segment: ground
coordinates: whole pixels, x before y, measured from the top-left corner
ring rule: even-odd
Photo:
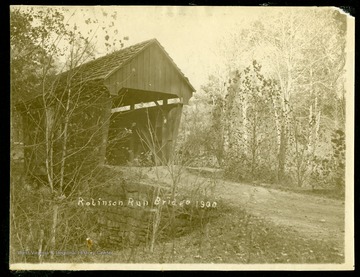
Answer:
[[[311,238],[330,240],[336,242],[341,247],[343,246],[344,236],[344,201],[340,199],[334,199],[289,191],[280,190],[262,186],[227,181],[223,179],[216,179],[213,193],[225,203],[231,207],[235,208],[243,208],[252,215],[264,218],[272,222],[276,225],[291,227],[295,229],[304,236]],[[205,174],[197,174],[188,170],[182,177],[182,182],[192,183],[197,182],[203,182],[210,179],[202,177]],[[162,180],[168,180],[168,174],[163,171]],[[155,178],[150,172],[149,177]]]
[[[106,181],[116,185],[121,178],[144,183],[159,184],[163,186],[173,184],[175,179],[179,194],[189,192],[187,196],[196,195],[201,201],[204,197],[209,201],[218,203],[215,209],[211,209],[210,221],[196,225],[192,230],[180,237],[168,237],[164,239],[158,239],[152,253],[148,245],[139,245],[124,249],[105,249],[95,244],[94,252],[89,254],[85,239],[76,246],[76,250],[83,250],[84,254],[72,256],[65,255],[57,258],[56,262],[89,263],[200,263],[267,264],[278,263],[297,264],[344,263],[344,202],[341,197],[337,199],[306,193],[301,193],[272,188],[265,184],[249,184],[227,181],[225,176],[221,176],[217,171],[179,167],[123,167],[107,166]],[[70,244],[63,251],[74,250]]]
[[[143,248],[127,252],[125,251],[118,253],[108,261],[118,260],[137,262],[171,263],[175,262],[186,263],[326,263],[344,263],[344,204],[343,200],[287,191],[260,186],[227,181],[223,179],[205,177],[191,170],[186,170],[173,175],[181,175],[180,183],[193,187],[199,184],[219,203],[218,212],[205,228],[167,242],[159,242],[153,254]],[[164,183],[171,183],[169,170],[165,168],[143,168],[141,169],[134,169],[141,178],[148,180],[160,180]]]
[[[233,207],[246,207],[246,211],[256,216],[262,217],[267,219],[278,225],[291,227],[304,236],[311,238],[322,239],[335,242],[342,248],[344,237],[344,203],[342,200],[330,199],[322,197],[303,194],[286,191],[224,181],[222,181],[217,184],[216,192],[223,199]]]

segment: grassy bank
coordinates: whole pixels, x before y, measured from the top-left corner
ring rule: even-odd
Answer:
[[[218,263],[241,264],[288,263],[307,263],[311,264],[326,263],[344,263],[344,254],[334,243],[327,241],[310,239],[302,236],[297,231],[281,226],[277,226],[270,222],[250,215],[243,210],[238,210],[222,207],[211,221],[207,225],[181,237],[167,240],[159,241],[152,254],[146,246],[141,246],[131,249],[126,249],[115,251],[108,249],[94,249],[94,254],[75,257],[72,262],[93,262],[116,263]],[[101,255],[101,251],[109,251],[108,255]]]

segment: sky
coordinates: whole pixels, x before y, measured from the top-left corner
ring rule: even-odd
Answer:
[[[201,85],[205,84],[209,74],[216,72],[224,63],[221,54],[223,50],[223,42],[229,38],[229,34],[246,27],[251,20],[255,20],[265,12],[270,12],[266,8],[232,7],[190,7],[158,6],[139,7],[129,6],[104,6],[82,7],[67,6],[68,11],[64,13],[65,19],[70,25],[75,23],[83,33],[87,33],[95,25],[86,25],[84,22],[86,18],[98,19],[101,26],[108,24],[113,21],[118,31],[119,40],[125,36],[130,38],[125,43],[125,47],[149,39],[156,38],[165,49],[198,92]],[[98,57],[106,54],[105,41],[103,31],[99,27],[97,42]],[[110,16],[116,11],[116,20]],[[104,16],[104,12],[109,15]]]
[[[91,29],[95,30],[98,26],[96,41],[97,57],[101,56],[106,54],[105,39],[105,31],[114,36],[113,31],[118,29],[117,38],[121,39],[126,36],[130,38],[125,43],[125,47],[150,39],[156,38],[185,75],[197,91],[205,84],[209,75],[219,72],[225,68],[224,52],[231,51],[225,47],[234,34],[239,34],[241,30],[249,27],[251,23],[257,20],[263,21],[270,16],[277,14],[280,9],[284,12],[284,8],[268,7],[208,7],[180,6],[176,7],[171,6],[66,6],[66,12],[62,7],[51,7],[62,10],[66,20],[71,26],[75,23],[80,31],[86,35]],[[87,18],[98,19],[99,24],[84,24]],[[113,27],[102,30],[102,26],[108,26],[111,22],[115,22]],[[115,12],[117,17],[111,17]]]

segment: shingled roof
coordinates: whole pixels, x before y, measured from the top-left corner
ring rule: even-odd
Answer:
[[[68,71],[61,73],[55,77],[55,86],[52,85],[54,80],[49,82],[51,87],[55,87],[58,92],[63,93],[65,88],[69,85],[68,78],[71,75],[71,87],[86,86],[88,87],[88,93],[90,87],[96,91],[103,90],[107,90],[105,83],[110,77],[130,63],[144,51],[154,45],[156,45],[165,56],[184,83],[192,92],[196,91],[187,78],[182,72],[162,46],[156,39],[152,39],[128,47],[85,63]],[[28,95],[23,97],[24,99],[16,105],[20,108],[31,103],[41,105],[42,101],[41,88]]]
[[[190,83],[187,77],[186,77],[161,45],[156,39],[151,39],[125,48],[83,64],[73,69],[74,75],[72,79],[75,83],[79,83],[83,84],[87,82],[91,82],[100,80],[104,80],[108,77],[114,72],[119,69],[123,66],[130,61],[148,47],[153,44],[157,44],[161,49],[177,70],[186,83],[195,91],[193,87]],[[63,78],[68,75],[70,71],[68,71],[61,74]]]

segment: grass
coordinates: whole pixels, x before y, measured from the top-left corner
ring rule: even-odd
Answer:
[[[254,186],[258,186],[292,192],[323,197],[333,199],[344,200],[345,198],[344,191],[340,190],[335,187],[329,187],[331,186],[325,187],[317,186],[316,188],[312,188],[308,186],[306,187],[300,187],[294,184],[290,185],[287,182],[286,184],[270,183],[254,181],[250,181],[238,180],[235,178],[230,178],[224,174],[222,170],[218,169],[214,169],[210,170],[209,168],[203,168],[187,168],[187,171],[191,173],[195,173],[205,178],[214,178],[221,179],[233,182],[237,182],[245,184]]]
[[[267,220],[253,216],[242,210],[237,210],[227,207],[223,207],[214,214],[212,220],[205,226],[178,238],[159,241],[152,253],[144,245],[129,249],[114,251],[110,249],[97,249],[91,254],[70,258],[72,262],[122,263],[216,263],[239,264],[260,264],[273,263],[284,264],[288,263],[297,264],[344,263],[344,254],[335,244],[329,241],[311,239],[302,236],[294,230],[281,226],[277,226]],[[108,251],[105,255],[100,251]],[[62,261],[57,258],[57,262]]]
[[[157,242],[153,252],[150,252],[149,247],[144,245],[126,249],[102,249],[95,246],[93,252],[88,251],[85,241],[78,245],[66,245],[66,249],[56,257],[55,262],[88,263],[213,263],[246,264],[285,263],[297,264],[308,263],[344,263],[344,252],[333,241],[317,240],[306,237],[295,230],[287,227],[276,225],[271,221],[251,215],[241,208],[228,206],[220,201],[218,207],[212,213],[210,221],[205,226],[200,224],[190,232],[180,237],[163,239]],[[117,176],[109,169],[104,176],[100,175],[98,182],[108,181]]]
[[[345,200],[345,196],[343,191],[339,191],[339,189],[333,188],[334,189],[321,188],[317,188],[315,189],[307,187],[290,186],[284,185],[275,184],[253,183],[248,183],[249,185],[260,186],[270,188],[291,192],[314,196],[325,197],[330,199]]]

